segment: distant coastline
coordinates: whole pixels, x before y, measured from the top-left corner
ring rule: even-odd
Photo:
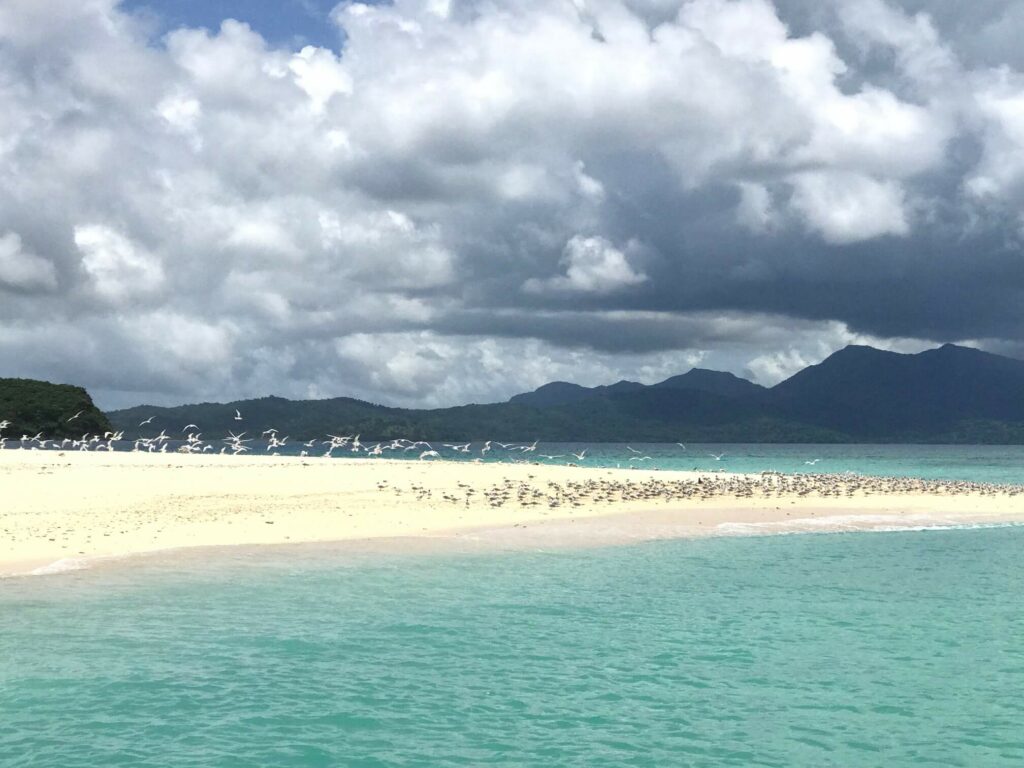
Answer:
[[[140,406],[108,413],[111,423],[130,437],[151,434],[138,426],[151,418],[146,427],[177,432],[186,424],[197,424],[205,433],[221,435],[240,427],[252,433],[272,428],[301,440],[333,434],[361,434],[365,439],[549,441],[628,442],[986,444],[1024,444],[1024,362],[968,348],[949,345],[908,356],[854,345],[768,389],[727,373],[697,369],[652,385],[626,381],[590,388],[558,381],[500,403],[466,405],[432,410],[395,408],[346,397],[318,400],[294,401],[278,397],[166,407]],[[236,410],[246,415],[242,423],[235,419]]]
[[[908,355],[852,345],[768,389],[728,373],[698,369],[649,385],[628,381],[593,388],[557,381],[501,402],[432,409],[397,408],[348,397],[296,401],[274,396],[221,403],[209,402],[168,407],[143,405],[102,414],[84,388],[23,379],[0,379],[0,439],[17,440],[24,435],[57,439],[122,433],[127,439],[154,437],[163,431],[171,438],[184,438],[183,426],[194,425],[211,440],[238,431],[251,437],[272,430],[303,442],[330,434],[362,435],[368,441],[413,440],[619,443],[627,441],[785,444],[1024,445],[1024,361],[952,345]]]

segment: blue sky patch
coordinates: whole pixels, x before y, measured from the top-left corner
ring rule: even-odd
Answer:
[[[124,0],[122,9],[151,18],[159,35],[180,27],[203,27],[216,31],[224,19],[230,18],[245,22],[272,44],[298,47],[309,44],[338,49],[341,36],[328,17],[339,0]]]

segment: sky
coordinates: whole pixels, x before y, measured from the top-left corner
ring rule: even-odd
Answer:
[[[308,0],[6,0],[0,4],[0,374],[81,384],[106,408],[278,395],[293,398],[351,396],[393,405],[425,407],[500,400],[555,379],[594,385],[624,378],[651,383],[697,366],[727,370],[769,385],[851,343],[911,352],[952,341],[1024,358],[1024,48],[1024,4],[986,0],[406,0],[372,4]]]
[[[307,44],[336,50],[343,39],[343,32],[331,19],[331,13],[338,0],[128,0],[120,4],[121,10],[144,22],[153,41],[178,28],[205,28],[216,32],[226,18],[243,21],[271,45],[299,50]]]

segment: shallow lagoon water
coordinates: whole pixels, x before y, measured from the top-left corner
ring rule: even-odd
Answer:
[[[535,451],[527,453],[493,444],[490,451],[481,454],[484,442],[472,442],[470,452],[464,453],[445,448],[440,441],[434,441],[444,460],[497,462],[523,461],[560,465],[572,462],[587,467],[714,471],[753,473],[772,471],[790,474],[813,473],[851,473],[873,476],[893,476],[1008,484],[1018,484],[1024,480],[1024,445],[776,444],[688,444],[684,446],[674,443],[539,443]],[[297,456],[306,449],[301,442],[290,441],[282,448],[272,449],[278,456]],[[418,451],[390,451],[383,452],[382,459],[416,460]],[[365,453],[353,454],[349,449],[340,449],[332,454],[335,459],[368,458]],[[249,446],[255,454],[269,451],[267,444],[256,441]],[[117,451],[131,450],[134,444],[129,440],[114,445]],[[326,447],[319,445],[307,452],[320,456]],[[169,450],[175,451],[183,443],[177,441],[169,443]],[[585,450],[585,459],[580,463],[573,455]]]
[[[744,473],[779,472],[790,474],[817,473],[852,473],[871,476],[891,476],[1011,484],[1021,483],[1024,476],[1024,446],[980,445],[774,444],[686,444],[685,448],[675,444],[656,443],[608,444],[541,444],[533,455],[542,463],[562,463],[573,460],[572,452],[587,448],[585,466],[591,466],[675,470],[720,471]],[[555,460],[544,459],[540,454],[563,456]]]
[[[217,553],[208,559],[171,557],[54,576],[0,581],[0,764],[7,766],[622,766],[1007,766],[1024,764],[1024,612],[1019,599],[1024,585],[1024,528],[728,538],[658,542],[636,546],[537,553],[403,555],[348,552],[319,547]]]

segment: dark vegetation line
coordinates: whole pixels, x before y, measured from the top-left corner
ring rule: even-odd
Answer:
[[[592,389],[558,381],[500,403],[425,410],[392,408],[349,398],[296,402],[275,397],[221,404],[210,403],[166,408],[144,406],[110,413],[112,423],[132,435],[144,419],[155,416],[148,428],[172,433],[193,422],[211,436],[246,429],[250,436],[272,427],[296,439],[360,433],[364,439],[559,441],[616,442],[859,442],[1024,444],[1024,362],[967,348],[950,345],[913,355],[898,354],[854,345],[768,389],[726,373],[696,370],[650,386],[628,381]],[[236,408],[246,415],[243,423],[234,419]]]
[[[393,408],[350,398],[302,401],[271,397],[222,404],[207,403],[170,407],[143,406],[102,414],[83,388],[19,379],[0,379],[0,421],[10,420],[3,437],[42,434],[48,437],[73,437],[122,429],[128,438],[155,435],[165,430],[170,437],[182,437],[183,426],[194,423],[209,439],[244,430],[251,438],[272,427],[298,441],[331,434],[360,434],[364,440],[471,440],[623,442],[714,442],[815,443],[859,442],[1024,444],[1024,362],[951,344],[911,356],[852,346],[768,389],[726,373],[695,370],[653,385],[625,382],[593,389],[559,381],[499,403],[426,410]],[[236,420],[236,408],[245,416]]]

